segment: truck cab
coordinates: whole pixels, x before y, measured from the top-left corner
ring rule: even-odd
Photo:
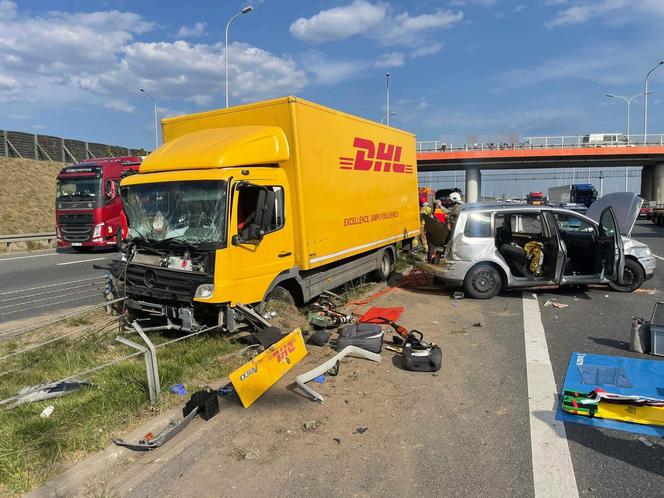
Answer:
[[[141,156],[93,159],[63,168],[57,176],[56,185],[56,231],[58,248],[72,248],[79,252],[88,252],[97,247],[105,247],[114,246],[123,240],[127,233],[127,223],[119,196],[119,182],[123,175],[137,170],[141,162]]]

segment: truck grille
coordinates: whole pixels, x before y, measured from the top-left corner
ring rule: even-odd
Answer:
[[[129,264],[126,270],[126,286],[128,294],[134,297],[142,296],[156,299],[160,301],[177,302],[183,302],[188,303],[193,299],[196,288],[203,283],[213,283],[213,277],[204,273],[190,272],[183,272],[175,270]]]
[[[69,213],[67,214],[60,214],[58,218],[60,224],[91,224],[93,221],[93,217],[92,213],[79,213],[81,214],[73,213]]]
[[[60,231],[64,240],[68,242],[84,242],[89,240],[91,236],[92,225],[60,225]]]

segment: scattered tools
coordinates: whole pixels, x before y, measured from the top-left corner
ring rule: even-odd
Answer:
[[[356,319],[351,315],[345,314],[337,310],[339,306],[330,298],[326,296],[322,296],[317,302],[312,304],[313,311],[308,314],[308,322],[313,326],[319,328],[331,328],[346,324],[353,323]]]
[[[397,342],[402,343],[401,353],[403,360],[403,366],[406,370],[425,372],[435,372],[441,369],[442,363],[442,351],[440,347],[432,343],[424,341],[423,335],[420,331],[414,330],[409,331],[404,327],[384,317],[377,317],[393,328],[398,335]]]

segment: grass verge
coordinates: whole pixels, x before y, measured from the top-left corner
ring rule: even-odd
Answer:
[[[221,358],[237,350],[237,346],[230,343],[219,333],[197,336],[157,349],[163,398],[158,406],[149,406],[145,365],[142,356],[125,361],[85,377],[94,386],[60,398],[21,405],[11,410],[0,410],[0,494],[20,494],[36,487],[85,456],[109,445],[112,437],[119,436],[140,425],[145,419],[187,399],[165,392],[173,383],[184,383],[190,393],[227,374],[243,362],[239,357]],[[131,349],[116,342],[117,326],[100,331],[93,329],[87,332],[53,343],[0,362],[0,398],[4,399],[14,395],[25,386],[57,380],[132,353]],[[153,333],[149,336],[157,345],[175,337]],[[12,342],[0,346],[0,356],[22,346]],[[90,329],[90,317],[69,325]],[[49,405],[54,405],[54,411],[47,419],[39,415]],[[132,340],[140,342],[134,334]]]

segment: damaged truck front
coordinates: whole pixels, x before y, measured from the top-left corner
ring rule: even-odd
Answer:
[[[386,280],[392,270],[398,242],[409,241],[418,233],[417,179],[414,135],[291,97],[226,109],[166,119],[162,123],[165,143],[143,162],[138,173],[122,180],[121,194],[130,227],[123,264],[114,266],[116,282],[115,296],[126,295],[125,308],[134,315],[163,316],[172,328],[191,330],[204,326],[219,326],[233,331],[239,318],[238,309],[273,298],[301,304],[326,291],[369,273]]]

